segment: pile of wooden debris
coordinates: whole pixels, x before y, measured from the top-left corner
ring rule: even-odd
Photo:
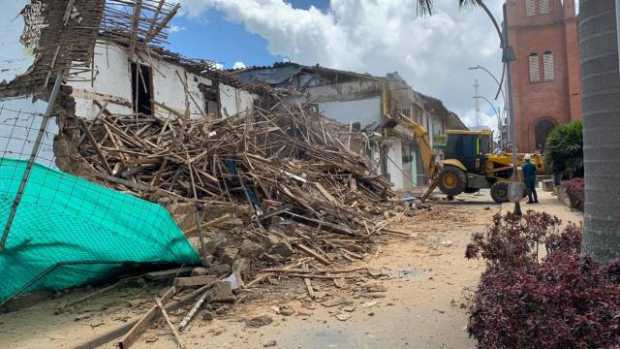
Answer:
[[[190,299],[198,301],[188,310],[188,318],[176,327],[183,328],[209,297],[211,287],[227,277],[229,283],[244,289],[255,287],[274,278],[298,279],[311,299],[317,299],[315,285],[328,281],[341,286],[346,280],[368,277],[367,268],[350,269],[343,265],[349,262],[363,260],[372,254],[375,241],[384,234],[407,235],[388,228],[391,223],[402,218],[409,210],[391,200],[393,193],[387,180],[375,174],[368,161],[351,149],[353,144],[359,144],[363,136],[349,127],[331,121],[304,105],[296,108],[277,103],[272,109],[256,107],[252,114],[220,120],[201,120],[173,119],[139,115],[125,116],[111,115],[102,104],[101,113],[91,121],[76,121],[79,132],[78,150],[84,165],[89,168],[89,176],[109,186],[166,205],[202,257],[203,267],[195,268],[190,278],[176,278],[175,286],[202,287],[190,292]],[[157,304],[151,311],[151,316],[167,307]]]
[[[155,201],[163,196],[206,203],[220,200],[237,202],[244,198],[260,214],[269,208],[289,203],[318,217],[318,209],[324,209],[328,213],[335,213],[346,204],[362,201],[383,201],[391,195],[389,183],[383,178],[372,174],[369,162],[350,150],[351,139],[356,135],[345,126],[327,119],[307,108],[293,110],[282,107],[272,111],[256,109],[252,115],[218,120],[193,120],[162,118],[155,116],[113,116],[103,107],[101,114],[92,121],[79,121],[83,133],[78,147],[82,158],[92,166],[94,174],[120,190],[128,190],[144,198]]]

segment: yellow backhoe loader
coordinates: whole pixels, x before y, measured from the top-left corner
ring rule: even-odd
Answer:
[[[398,120],[394,119],[389,120],[384,127],[393,127],[398,124],[410,130],[415,136],[420,150],[420,154],[424,169],[430,180],[429,188],[422,198],[424,202],[436,187],[451,198],[462,193],[474,193],[484,188],[490,188],[493,200],[498,203],[507,202],[509,185],[513,172],[512,155],[507,153],[492,153],[492,134],[491,130],[477,131],[451,130],[446,131],[447,138],[443,160],[437,159],[430,144],[427,129],[410,119],[402,115]],[[536,166],[539,172],[543,172],[543,157],[539,154],[532,154],[531,160]],[[518,168],[522,165],[526,154],[518,154]]]

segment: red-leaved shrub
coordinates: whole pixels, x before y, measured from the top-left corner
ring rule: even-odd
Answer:
[[[581,234],[576,225],[569,225],[560,234],[558,218],[542,213],[529,212],[522,217],[511,215],[495,216],[492,224],[486,233],[475,235],[466,252],[466,258],[483,258],[487,260],[487,269],[483,274],[471,307],[468,330],[471,336],[477,339],[479,348],[543,348],[547,349],[574,348],[617,348],[620,337],[620,261],[616,261],[602,268],[591,260],[580,256]]]
[[[562,184],[565,188],[570,201],[571,207],[579,210],[583,212],[584,211],[585,197],[585,183],[583,178],[574,178],[567,181]]]

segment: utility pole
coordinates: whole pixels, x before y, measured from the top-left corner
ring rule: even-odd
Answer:
[[[507,7],[505,2],[503,6],[503,31],[499,26],[498,22],[484,2],[481,1],[476,3],[482,8],[492,21],[500,38],[502,50],[502,62],[505,63],[507,71],[507,92],[509,100],[509,113],[512,138],[511,142],[512,146],[512,158],[513,174],[509,189],[509,198],[515,203],[514,212],[515,215],[522,215],[520,201],[523,196],[523,184],[518,181],[518,171],[516,151],[517,152],[516,126],[514,108],[514,101],[512,87],[512,80],[511,63],[517,60],[514,51],[509,45]]]
[[[514,106],[514,96],[512,86],[512,78],[511,65],[516,59],[515,54],[512,48],[509,44],[508,27],[507,5],[503,4],[503,36],[502,44],[503,54],[502,61],[505,63],[507,71],[507,92],[509,100],[509,112],[511,136],[512,158],[512,164],[513,168],[512,181],[509,188],[509,197],[515,204],[513,213],[516,215],[522,215],[520,201],[523,196],[523,186],[518,179],[517,148],[517,136],[515,115]]]

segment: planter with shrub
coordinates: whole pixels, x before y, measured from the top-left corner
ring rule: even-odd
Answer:
[[[545,348],[549,349],[572,348],[617,348],[620,335],[620,260],[603,267],[580,255],[581,233],[575,225],[570,225],[560,232],[560,220],[545,213],[535,213],[530,211],[521,218],[510,214],[503,216],[497,215],[486,233],[475,235],[466,252],[466,258],[484,258],[487,262],[487,269],[483,274],[470,309],[469,334],[478,341],[478,348]]]

